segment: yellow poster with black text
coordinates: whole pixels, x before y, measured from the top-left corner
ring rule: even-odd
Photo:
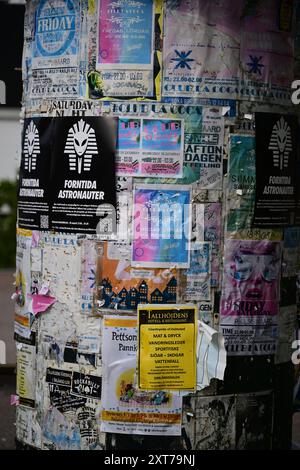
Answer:
[[[139,333],[138,344],[138,383],[140,389],[149,390],[195,390],[196,386],[196,345],[197,323],[197,308],[193,305],[153,305],[140,305],[138,309],[138,329]]]

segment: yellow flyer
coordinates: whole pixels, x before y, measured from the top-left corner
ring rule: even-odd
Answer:
[[[197,323],[197,309],[195,305],[156,305],[147,304],[138,306],[138,329],[139,333],[138,346],[138,384],[140,389],[149,390],[195,390],[196,386],[196,345]]]

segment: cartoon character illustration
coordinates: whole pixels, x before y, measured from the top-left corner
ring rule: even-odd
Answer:
[[[137,404],[148,407],[151,406],[165,406],[169,405],[170,399],[170,393],[163,391],[159,391],[149,392],[138,390],[134,385],[134,370],[132,369],[126,373],[120,381],[117,390],[117,394],[120,401],[120,405],[127,403]]]
[[[89,93],[90,97],[95,99],[98,98],[98,99],[103,97],[104,95],[104,83],[101,76],[101,73],[95,70],[91,70],[87,75],[89,88]]]
[[[135,391],[132,383],[128,383],[128,384],[123,383],[122,390],[123,390],[123,394],[120,397],[120,401],[129,402],[133,397]]]
[[[150,403],[156,405],[161,405],[169,402],[169,397],[167,393],[163,391],[158,391],[151,399]]]

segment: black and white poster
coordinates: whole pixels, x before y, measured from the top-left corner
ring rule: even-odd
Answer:
[[[272,391],[268,391],[246,394],[230,395],[202,396],[186,398],[183,413],[183,435],[187,447],[196,450],[220,450],[247,449],[251,450],[262,449],[270,449],[272,432],[273,395]]]
[[[52,118],[26,119],[24,127],[22,159],[21,164],[18,195],[18,224],[19,228],[47,230],[51,229],[58,232],[96,234],[107,211],[114,212],[116,205],[115,169],[115,119],[104,117],[60,117]]]
[[[235,395],[219,395],[217,396],[203,396],[191,397],[189,405],[184,407],[183,419],[184,435],[188,445],[195,450],[231,450],[235,448],[235,420],[236,414]]]
[[[76,396],[71,394],[72,375],[72,371],[57,369],[48,368],[46,374],[46,382],[48,383],[49,391],[50,404],[58,409],[62,413],[71,411],[76,410],[86,404],[86,398]]]
[[[102,381],[101,377],[77,372],[73,372],[73,375],[71,391],[72,395],[78,395],[83,397],[87,397],[99,399],[101,398],[101,387]]]
[[[51,158],[52,118],[31,118],[24,121],[22,141],[22,152],[19,179],[18,196],[18,227],[34,230],[39,229],[49,230],[49,190],[50,186],[49,181]]]
[[[256,160],[256,196],[253,226],[258,227],[280,227],[294,224],[296,199],[296,185],[297,179],[296,175],[297,153],[297,116],[271,113],[255,113]]]
[[[51,197],[52,201],[51,214],[51,229],[60,232],[75,232],[95,234],[99,220],[98,214],[102,204],[116,206],[114,147],[114,122],[111,118],[101,117],[68,117],[55,119],[54,130],[55,137],[53,145]]]
[[[273,395],[271,391],[267,391],[244,395],[237,395],[236,404],[236,449],[255,450],[261,449],[262,450],[270,450],[272,431],[272,421]]]

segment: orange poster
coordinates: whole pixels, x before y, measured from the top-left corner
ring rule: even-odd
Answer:
[[[97,301],[98,307],[104,309],[136,310],[138,305],[147,303],[156,304],[176,303],[177,283],[177,274],[176,269],[164,268],[148,268],[132,267],[129,260],[122,254],[119,244],[112,241],[104,242],[104,254],[100,257],[98,268],[98,278]]]

